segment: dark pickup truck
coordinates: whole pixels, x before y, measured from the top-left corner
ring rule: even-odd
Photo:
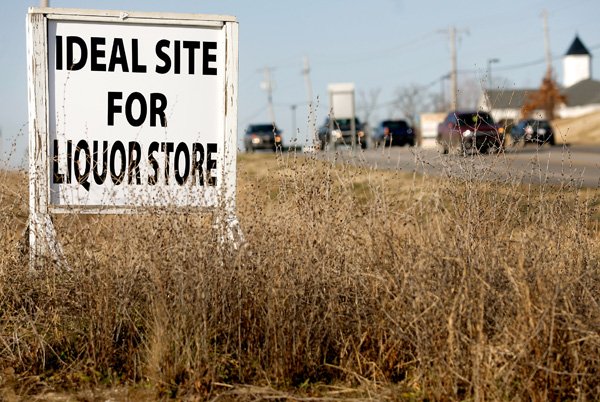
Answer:
[[[345,145],[350,146],[353,144],[352,137],[352,119],[348,118],[341,118],[332,119],[328,117],[318,131],[319,141],[321,150],[324,150],[328,144],[333,144],[334,148],[340,145]],[[367,148],[367,139],[366,126],[357,118],[355,118],[356,146],[360,146],[363,150]]]

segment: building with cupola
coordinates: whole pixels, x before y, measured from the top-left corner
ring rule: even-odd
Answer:
[[[561,118],[576,117],[590,113],[600,111],[600,81],[594,80],[592,76],[592,55],[577,34],[572,43],[564,55],[562,61],[562,67],[561,94],[565,96],[565,102],[557,108],[557,116]],[[537,92],[539,88],[522,88],[520,89],[495,89],[486,91],[480,98],[479,107],[490,112],[496,121],[521,119],[521,109],[530,94]],[[542,111],[535,113],[536,117],[544,117]]]
[[[567,88],[581,81],[587,80],[592,78],[592,56],[580,39],[578,35],[577,35],[563,58],[563,87]]]

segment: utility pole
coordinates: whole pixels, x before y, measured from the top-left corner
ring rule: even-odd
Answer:
[[[302,73],[304,77],[306,86],[308,106],[308,137],[307,139],[310,145],[314,145],[317,141],[316,128],[315,117],[315,113],[313,101],[313,91],[312,84],[310,76],[310,69],[309,60],[306,55],[303,60],[303,68]]]
[[[267,92],[268,102],[269,117],[270,117],[272,123],[275,124],[275,115],[273,101],[272,97],[273,87],[273,83],[271,77],[271,67],[264,67],[264,80],[261,84],[262,89]]]
[[[543,10],[542,14],[544,30],[545,53],[546,62],[547,66],[547,72],[550,77],[552,70],[552,60],[550,46],[549,32],[548,23],[548,14],[547,10]]]
[[[454,26],[449,29],[450,35],[451,63],[451,109],[456,110],[458,106],[458,100],[457,77],[457,65],[456,42],[456,29]]]
[[[291,112],[292,126],[292,136],[290,139],[297,144],[296,129],[296,113],[297,105],[295,104],[291,104],[293,105],[290,105]]]
[[[457,35],[460,35],[462,33],[468,33],[468,30],[457,30],[455,26],[451,26],[446,30],[438,31],[441,33],[448,34],[450,41],[451,63],[451,70],[450,74],[451,84],[451,109],[455,111],[458,107],[458,88],[457,79],[457,58],[456,45]]]
[[[497,58],[490,58],[492,59],[488,59],[487,63],[488,75],[488,88],[491,89],[492,89],[493,85],[492,74],[492,64],[495,63],[499,63],[501,59]]]

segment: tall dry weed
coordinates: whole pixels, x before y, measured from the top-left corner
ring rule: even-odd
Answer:
[[[0,292],[0,386],[25,395],[59,387],[70,389],[107,384],[147,384],[163,397],[213,396],[239,384],[301,390],[325,384],[366,389],[383,399],[395,399],[388,390],[400,385],[404,397],[418,399],[509,399],[526,400],[567,399],[591,400],[600,394],[600,246],[594,205],[598,205],[598,195],[568,184],[562,187],[522,185],[514,181],[492,184],[478,181],[476,161],[465,159],[466,178],[420,178],[290,155],[242,157],[239,166],[238,210],[246,242],[237,250],[222,243],[211,225],[212,217],[192,213],[105,217],[62,216],[54,219],[71,271],[49,265],[44,270],[28,272],[26,255],[17,247],[20,232],[14,216],[27,217],[24,193],[23,177],[2,186]],[[321,394],[335,399],[344,395],[324,390]]]

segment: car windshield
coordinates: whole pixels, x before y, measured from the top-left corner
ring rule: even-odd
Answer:
[[[483,124],[494,125],[493,120],[491,116],[487,113],[480,112],[478,113],[469,113],[457,114],[457,118],[459,125],[463,125],[472,126]]]
[[[400,120],[398,121],[384,121],[382,125],[384,126],[382,127],[387,127],[391,129],[405,129],[409,126],[408,125],[405,121]]]
[[[534,127],[542,128],[547,129],[549,128],[549,124],[547,121],[543,120],[531,120],[527,122],[527,125],[530,125]]]
[[[336,119],[334,123],[334,128],[336,129],[339,127],[340,130],[349,130],[351,127],[351,123],[352,119]],[[360,124],[358,120],[358,119],[355,118],[355,125],[357,129],[359,125]]]
[[[254,125],[250,125],[247,130],[247,134],[260,132],[263,133],[272,133],[277,131],[277,128],[270,124],[258,124]]]

